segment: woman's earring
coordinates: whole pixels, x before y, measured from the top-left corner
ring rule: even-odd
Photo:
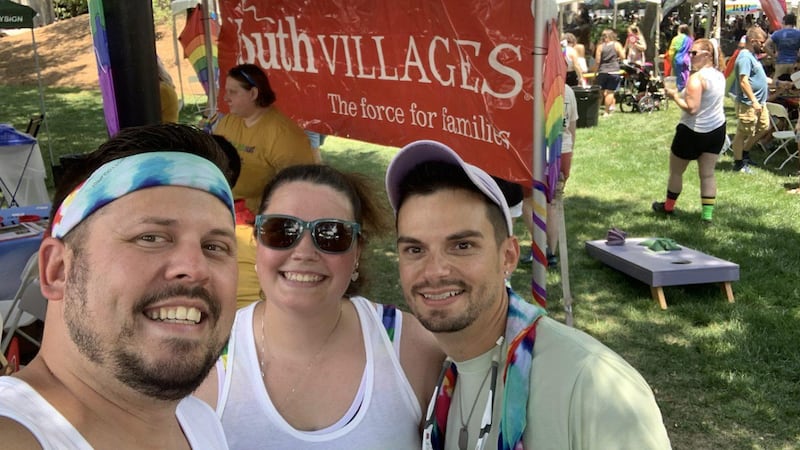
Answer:
[[[258,271],[257,264],[254,264],[254,270],[257,274]]]
[[[359,264],[360,263],[356,262],[353,272],[351,275],[351,282],[354,282],[358,280],[359,276],[360,275],[358,270]]]

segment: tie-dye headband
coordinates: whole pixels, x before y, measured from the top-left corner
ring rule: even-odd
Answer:
[[[195,188],[209,193],[220,199],[231,211],[232,218],[234,217],[233,198],[228,182],[218,167],[208,160],[199,156],[185,152],[165,151],[142,153],[110,161],[99,168],[93,174],[66,197],[53,218],[52,236],[60,239],[95,211],[127,194],[146,188],[161,186],[179,186]]]

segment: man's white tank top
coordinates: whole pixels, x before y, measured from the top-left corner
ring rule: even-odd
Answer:
[[[34,389],[23,380],[8,376],[0,378],[0,416],[9,418],[25,426],[34,436],[44,450],[89,450],[93,448],[69,421]],[[192,449],[223,450],[228,448],[219,422],[210,407],[204,402],[194,397],[190,396],[180,401],[176,410],[176,417]],[[3,441],[0,437],[0,449]]]

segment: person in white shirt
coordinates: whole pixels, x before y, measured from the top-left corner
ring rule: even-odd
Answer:
[[[341,172],[328,165],[297,165],[281,169],[265,188],[255,221],[256,269],[264,300],[238,310],[229,347],[198,394],[217,410],[231,449],[275,448],[280,449],[419,449],[423,413],[434,387],[444,356],[435,339],[413,316],[388,305],[378,304],[360,296],[369,270],[362,259],[369,252],[368,241],[389,229],[390,214],[375,197],[376,190],[363,175]]]
[[[41,348],[36,358],[13,376],[0,377],[0,434],[3,448],[86,449],[97,448],[134,449],[155,448],[184,449],[227,449],[221,426],[209,406],[191,395],[217,360],[228,337],[235,314],[237,269],[233,201],[229,183],[238,175],[230,174],[227,157],[212,137],[190,126],[171,124],[126,128],[83,159],[81,165],[58,187],[52,207],[51,222],[39,249],[40,288],[48,303]]]

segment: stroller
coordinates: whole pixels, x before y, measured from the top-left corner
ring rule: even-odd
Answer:
[[[617,104],[621,112],[651,112],[655,110],[666,109],[669,102],[665,100],[665,96],[663,92],[663,82],[659,76],[654,75],[652,63],[639,64],[625,60],[620,62],[620,66],[623,72],[621,85],[615,93]]]

